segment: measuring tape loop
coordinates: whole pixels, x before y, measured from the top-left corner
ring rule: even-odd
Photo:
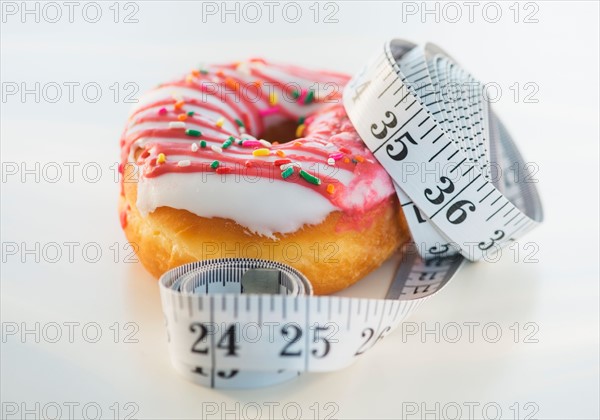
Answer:
[[[402,251],[402,260],[383,300],[334,296],[313,296],[310,281],[301,273],[287,265],[272,261],[236,258],[202,261],[184,265],[168,271],[160,278],[160,291],[167,329],[170,355],[175,368],[188,379],[202,385],[221,388],[244,388],[271,385],[295,378],[300,372],[336,370],[349,365],[387,335],[425,300],[444,287],[467,259],[477,260],[511,242],[542,221],[542,209],[534,183],[494,176],[494,169],[505,170],[516,164],[525,167],[523,159],[505,128],[483,98],[482,86],[438,47],[428,43],[423,48],[402,40],[391,40],[347,85],[344,92],[344,106],[357,132],[392,178],[414,241]],[[440,95],[443,90],[453,94]]]

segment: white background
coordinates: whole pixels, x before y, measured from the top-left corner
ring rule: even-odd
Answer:
[[[288,23],[276,7],[273,24],[268,21],[266,5],[260,22],[235,24],[235,15],[203,17],[201,5],[188,2],[138,2],[137,23],[124,23],[124,4],[117,24],[109,3],[102,3],[102,19],[94,24],[84,21],[80,4],[70,24],[65,5],[58,23],[35,22],[35,15],[4,15],[1,30],[1,71],[3,95],[1,106],[1,150],[3,163],[1,232],[3,247],[15,242],[19,248],[16,256],[3,252],[1,280],[2,328],[43,326],[54,321],[62,326],[63,339],[53,344],[31,335],[3,335],[1,351],[1,398],[4,410],[16,403],[21,411],[54,402],[63,407],[62,418],[70,418],[66,403],[75,402],[74,415],[81,418],[84,403],[98,403],[105,418],[113,418],[116,402],[124,416],[129,401],[139,407],[135,418],[199,418],[209,403],[218,403],[215,418],[255,415],[249,402],[263,406],[262,418],[270,418],[266,402],[279,402],[273,413],[280,418],[285,403],[296,403],[305,418],[314,418],[318,405],[321,417],[335,409],[337,418],[397,418],[417,409],[412,418],[455,416],[455,405],[462,407],[461,418],[482,417],[485,403],[491,418],[499,406],[505,419],[536,412],[535,418],[598,418],[599,373],[598,332],[598,112],[598,2],[561,2],[521,4],[516,24],[513,2],[501,4],[502,17],[494,24],[495,11],[478,3],[470,23],[467,5],[458,1],[463,17],[456,23],[443,21],[455,17],[456,9],[429,2],[426,7],[440,10],[439,23],[434,15],[406,15],[400,2],[339,3],[334,23],[324,23],[324,4],[317,24],[309,2],[301,5],[302,17],[297,24]],[[273,60],[354,72],[385,39],[395,37],[438,43],[481,80],[500,84],[503,97],[494,105],[518,143],[527,160],[540,166],[536,176],[547,216],[544,224],[519,242],[519,253],[507,249],[499,263],[477,263],[464,268],[448,287],[421,307],[409,320],[417,335],[398,330],[347,369],[329,374],[308,374],[281,386],[247,391],[223,391],[200,388],[180,378],[169,364],[157,284],[138,263],[127,263],[116,207],[119,190],[112,169],[119,156],[118,139],[131,104],[123,103],[123,88],[116,104],[109,85],[135,82],[142,91],[205,62],[261,56]],[[36,102],[34,95],[6,95],[9,83],[32,88],[35,83],[96,82],[104,89],[98,103],[87,102],[77,87],[71,104],[64,85],[61,100],[50,104],[53,90]],[[22,252],[34,248],[37,241],[41,250],[47,243],[79,242],[71,263],[64,244],[62,258],[55,264]],[[376,296],[376,284],[391,278],[393,260],[348,293]],[[22,178],[5,171],[7,162],[47,167],[46,179]],[[113,323],[123,328],[128,321],[137,324],[136,343],[113,342]],[[448,333],[452,322],[462,325],[462,338],[456,343],[421,332],[426,328]],[[98,322],[103,334],[98,344],[87,343],[81,336],[82,325]],[[86,182],[80,168],[87,162],[97,162],[103,170],[99,182]],[[88,242],[100,245],[103,255],[97,263],[86,262],[80,251]],[[524,102],[524,83],[537,83],[536,103]],[[503,335],[495,344],[481,330],[493,322]],[[56,175],[48,164],[56,161],[63,169],[61,180],[52,184],[47,179]],[[68,342],[66,322],[77,322],[73,344]],[[80,162],[71,183],[64,162]],[[465,323],[477,323],[471,344]],[[510,88],[516,81],[521,87],[518,101]],[[531,12],[539,23],[524,23]],[[46,18],[54,19],[55,10],[46,9]],[[114,262],[114,242],[120,250]],[[286,414],[295,417],[293,406]],[[526,263],[527,254],[536,262]]]

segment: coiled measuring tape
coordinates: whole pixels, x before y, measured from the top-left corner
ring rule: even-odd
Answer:
[[[287,265],[272,261],[234,258],[202,261],[181,266],[167,272],[160,279],[161,298],[166,322],[171,360],[176,369],[188,379],[202,385],[220,388],[246,388],[270,385],[292,379],[302,372],[337,370],[350,364],[388,334],[427,298],[441,289],[454,275],[466,259],[475,260],[515,240],[542,220],[542,209],[534,183],[494,176],[494,165],[501,170],[516,164],[524,167],[524,162],[504,127],[483,99],[483,87],[440,49],[430,44],[420,47],[405,41],[391,40],[349,83],[344,92],[344,106],[357,131],[393,180],[413,237],[413,244],[404,249],[402,261],[384,299],[367,299],[332,296],[313,296],[310,281],[301,273]],[[447,86],[452,86],[452,95],[438,95]]]

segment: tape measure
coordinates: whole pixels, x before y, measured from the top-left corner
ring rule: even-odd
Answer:
[[[245,388],[271,385],[294,378],[302,372],[337,370],[350,364],[388,334],[426,299],[446,285],[466,259],[477,260],[511,242],[542,221],[542,208],[534,184],[505,177],[494,177],[494,167],[500,170],[525,163],[504,127],[483,99],[483,87],[440,49],[430,44],[423,47],[401,40],[391,40],[349,83],[344,90],[344,106],[357,131],[393,180],[414,240],[404,251],[402,261],[384,299],[367,299],[330,296],[313,296],[310,281],[301,273],[287,265],[272,261],[234,258],[195,262],[172,269],[160,278],[160,289],[172,363],[181,374],[197,384],[220,388]]]

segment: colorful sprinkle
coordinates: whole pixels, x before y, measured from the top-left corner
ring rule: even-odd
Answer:
[[[223,117],[221,117],[216,121],[215,125],[220,128],[223,127],[225,120]]]
[[[344,154],[340,152],[336,153],[334,153],[329,155],[329,157],[330,159],[339,160],[344,157]]]
[[[313,102],[314,98],[314,92],[313,90],[309,90],[305,98],[304,99],[304,104],[309,104]]]
[[[348,149],[344,147],[340,147],[340,151],[344,153],[349,154],[351,151]]]
[[[240,127],[244,127],[244,123],[239,119],[235,119],[235,121],[239,128]]]
[[[296,137],[301,137],[304,131],[306,125],[302,124],[298,126],[296,130]]]
[[[270,150],[265,148],[261,148],[253,151],[253,156],[269,156],[270,152]]]
[[[356,156],[355,157],[356,161],[361,162],[361,163],[364,162],[365,159],[363,159],[365,158],[359,155],[358,155]]]
[[[281,157],[285,157],[286,155],[284,151],[282,150],[277,150],[276,153],[277,156]]]
[[[167,110],[164,106],[163,108],[159,109],[158,113],[159,115],[163,115],[167,114]]]
[[[191,165],[191,161],[189,160],[182,160],[177,163],[177,166],[182,167],[186,167]]]
[[[197,143],[192,143],[191,148],[191,149],[193,152],[197,152],[199,149],[199,147]]]
[[[244,140],[242,144],[243,147],[259,147],[263,144],[256,140]]]
[[[212,169],[216,169],[218,168],[220,163],[219,162],[218,160],[214,160],[211,164],[212,165],[210,165]]]
[[[302,147],[302,143],[300,142],[294,142],[294,147]]]
[[[335,161],[334,159],[330,157],[329,159],[328,157],[327,163],[329,166],[333,166],[335,165]]]
[[[300,118],[299,116],[298,123],[300,125],[304,124],[306,118],[305,116],[301,116]]]
[[[211,149],[213,152],[222,154],[223,153],[223,149],[222,148],[215,145],[213,145],[212,144]]]
[[[184,104],[184,101],[183,100],[179,100],[174,104],[174,108],[177,110],[182,108]]]
[[[180,114],[177,116],[178,120],[183,121],[185,121],[187,118],[187,114]]]
[[[333,194],[335,191],[335,186],[332,184],[328,184],[326,190],[329,194]]]
[[[201,136],[201,132],[199,130],[191,129],[187,129],[185,133],[186,135],[194,137],[199,137]]]
[[[235,140],[234,137],[229,137],[228,139],[224,141],[221,147],[223,148],[221,149],[225,149],[229,147],[233,144],[234,140]]]
[[[346,163],[350,163],[350,159],[346,157],[346,158],[343,159],[343,162]]]
[[[187,111],[187,116],[189,117],[193,117],[195,113],[194,111],[189,111],[188,113]]]
[[[181,128],[185,128],[186,126],[185,122],[177,121],[172,121],[174,122],[169,122],[169,127],[170,129]]]
[[[301,92],[297,90],[293,90],[295,91],[292,91],[292,97],[295,99],[297,99],[301,96]]]
[[[288,163],[281,165],[280,169],[282,170],[286,170],[288,168],[293,167],[297,167],[298,169],[302,169],[302,167],[301,163],[297,162],[290,162],[292,163]]]
[[[221,174],[229,174],[233,172],[232,168],[228,167],[219,167],[216,169],[216,173]]]
[[[288,167],[288,168],[282,171],[281,175],[283,179],[285,179],[292,175],[294,172],[293,167]]]
[[[202,75],[207,75],[209,73],[208,70],[204,69],[205,68],[200,68],[199,71]]]
[[[272,106],[277,104],[278,102],[278,98],[276,93],[275,92],[271,92],[269,95],[269,104],[272,105]]]
[[[259,139],[261,140],[258,140],[260,144],[267,148],[271,148],[272,146],[272,144],[268,141],[263,139]]]
[[[159,153],[158,157],[157,155],[157,161],[156,159],[157,164],[162,164],[166,162],[166,157],[164,153]]]
[[[206,148],[207,144],[205,140],[201,140],[203,141],[200,141],[200,147],[202,148]]]
[[[253,167],[254,165],[254,164],[251,160],[247,160],[246,162],[245,160],[245,167],[250,168],[248,167]]]
[[[291,161],[290,159],[277,159],[279,160],[275,160],[274,163],[275,166],[281,166],[292,162]]]
[[[314,176],[303,170],[300,170],[300,176],[305,180],[310,183],[315,185],[319,185],[321,184],[321,180],[318,178]]]
[[[229,89],[237,91],[239,88],[239,83],[235,80],[229,77],[225,79],[225,84]]]

